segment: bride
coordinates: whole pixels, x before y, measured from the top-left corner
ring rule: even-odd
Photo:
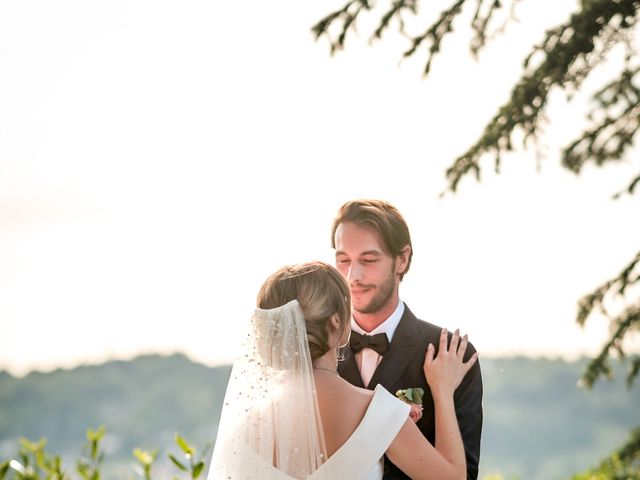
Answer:
[[[439,346],[427,345],[424,369],[435,404],[436,437],[435,448],[425,439],[409,416],[410,407],[379,385],[372,391],[353,386],[339,377],[336,371],[340,347],[347,344],[350,332],[351,303],[348,284],[335,268],[319,261],[282,268],[269,277],[260,289],[257,308],[252,318],[239,355],[234,363],[225,398],[209,473],[208,480],[286,480],[299,479],[322,480],[345,479],[382,480],[384,454],[412,479],[466,479],[465,455],[454,410],[453,393],[477,358],[477,354],[462,363],[468,340],[456,331],[447,346],[448,333],[443,329]]]

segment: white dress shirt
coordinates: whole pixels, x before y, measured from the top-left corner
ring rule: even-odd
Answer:
[[[358,325],[352,316],[351,326],[352,330],[363,335],[373,335],[381,333],[385,333],[390,343],[392,341],[395,331],[404,312],[404,304],[399,298],[398,304],[395,310],[386,320],[373,330],[368,332]],[[363,348],[361,351],[355,354],[355,359],[361,374],[364,386],[368,385],[378,365],[383,357],[371,348]]]

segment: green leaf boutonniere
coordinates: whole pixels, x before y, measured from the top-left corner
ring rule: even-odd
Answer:
[[[423,411],[422,400],[424,394],[424,390],[418,387],[416,388],[409,388],[396,391],[396,397],[405,402],[409,404],[411,408],[410,412],[410,416],[413,421],[417,422],[422,416]]]

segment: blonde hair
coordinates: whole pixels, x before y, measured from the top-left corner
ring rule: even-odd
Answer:
[[[307,263],[285,266],[278,270],[265,281],[258,294],[257,301],[257,307],[264,309],[276,308],[297,299],[304,316],[308,341],[312,360],[320,357],[336,346],[329,345],[329,322],[332,316],[337,313],[339,318],[340,328],[339,337],[341,338],[346,329],[350,328],[351,302],[349,286],[341,274],[333,267],[323,262],[316,261]]]

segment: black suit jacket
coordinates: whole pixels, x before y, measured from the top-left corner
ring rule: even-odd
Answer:
[[[405,304],[405,310],[395,332],[389,349],[375,371],[368,386],[372,390],[379,383],[393,394],[400,389],[419,387],[424,389],[423,405],[424,409],[422,418],[416,423],[423,434],[431,443],[435,445],[434,405],[432,395],[423,372],[423,365],[428,344],[432,343],[438,352],[441,327],[417,319]],[[482,401],[483,389],[479,362],[476,363],[467,374],[454,394],[455,410],[465,449],[467,468],[467,480],[477,480],[482,423]],[[338,371],[342,377],[357,387],[364,387],[352,350],[347,347],[344,360],[339,363]],[[385,480],[408,479],[408,477],[385,457]],[[470,342],[465,355],[465,361],[476,351]]]

